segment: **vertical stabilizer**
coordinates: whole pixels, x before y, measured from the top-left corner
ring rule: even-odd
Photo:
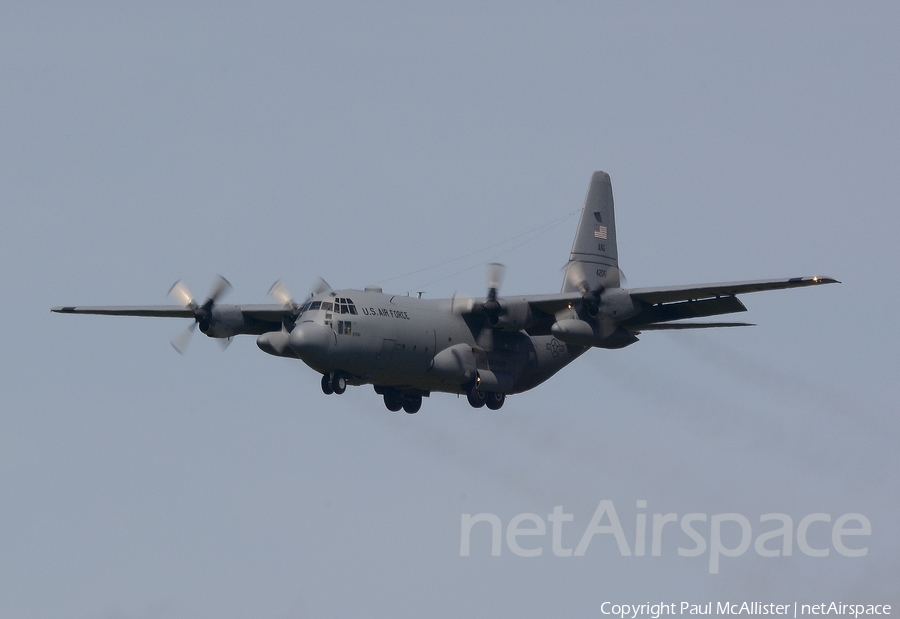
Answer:
[[[600,288],[616,288],[620,286],[613,199],[610,176],[604,172],[598,171],[593,174],[566,270],[562,292],[583,292]]]

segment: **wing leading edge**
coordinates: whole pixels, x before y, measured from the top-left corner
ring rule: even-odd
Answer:
[[[75,314],[109,315],[124,316],[167,317],[186,318],[194,318],[193,309],[186,307],[166,306],[158,305],[156,306],[64,306],[51,308],[51,312]]]
[[[64,306],[51,308],[51,312],[62,313],[125,316],[194,318],[194,310],[188,307],[182,307],[167,305],[154,305],[152,306]],[[236,310],[246,317],[258,321],[280,324],[283,318],[291,314],[292,308],[274,304],[244,305],[231,305],[219,304],[215,306],[220,311]]]

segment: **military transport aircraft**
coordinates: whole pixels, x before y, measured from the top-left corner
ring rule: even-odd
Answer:
[[[609,174],[596,171],[592,177],[559,294],[499,297],[503,266],[490,264],[487,297],[477,299],[456,295],[451,299],[435,300],[385,293],[375,285],[362,290],[332,290],[322,279],[306,301],[298,304],[278,281],[269,292],[279,302],[266,305],[228,305],[217,302],[232,286],[219,276],[205,302],[198,304],[180,281],[168,292],[181,306],[54,307],[52,311],[61,313],[192,318],[190,328],[171,343],[182,353],[195,326],[208,336],[226,342],[240,334],[256,335],[258,347],[268,354],[301,360],[321,375],[324,394],[343,394],[348,385],[372,384],[389,410],[416,413],[432,391],[466,395],[471,406],[500,409],[507,395],[524,392],[544,382],[591,347],[618,349],[636,342],[641,331],[748,325],[740,322],[684,322],[689,319],[746,311],[737,294],[836,283],[834,279],[819,276],[652,288],[623,289],[618,263],[613,200]]]

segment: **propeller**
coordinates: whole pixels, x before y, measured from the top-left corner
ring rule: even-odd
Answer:
[[[485,322],[476,338],[476,343],[485,350],[493,350],[493,327],[497,325],[500,316],[504,311],[498,300],[498,291],[504,277],[506,267],[498,263],[490,263],[487,269],[487,276],[488,292],[486,301],[479,307],[474,299],[461,293],[455,293],[451,301],[451,310],[457,314],[483,314]]]
[[[587,276],[584,263],[572,261],[566,266],[566,278],[568,283],[582,293],[582,303],[590,316],[596,316],[599,312],[602,294],[606,289],[619,287],[627,282],[624,273],[617,267],[607,267],[605,275],[601,277],[595,286],[591,287],[589,278]]]
[[[285,330],[292,331],[295,322],[306,302],[299,304],[295,302],[288,288],[281,280],[277,280],[270,288],[268,292],[269,296],[291,310],[291,314],[290,319],[285,318],[283,322]],[[316,295],[332,290],[331,286],[322,278],[318,276],[311,289],[307,301]]]
[[[496,326],[502,309],[497,299],[497,293],[500,285],[505,274],[505,266],[498,263],[492,263],[488,265],[488,293],[487,300],[483,306],[483,310],[487,316],[491,326]]]
[[[268,291],[268,295],[285,306],[296,308],[296,305],[289,290],[285,284],[280,279],[275,281]]]
[[[191,309],[193,313],[194,321],[183,331],[177,336],[171,340],[171,344],[179,354],[183,354],[191,340],[194,331],[199,324],[202,333],[208,331],[213,307],[218,300],[232,289],[231,283],[219,274],[214,281],[207,299],[202,305],[198,305],[182,280],[177,281],[170,289],[168,293],[169,297]],[[221,340],[223,348],[227,348],[231,338]]]

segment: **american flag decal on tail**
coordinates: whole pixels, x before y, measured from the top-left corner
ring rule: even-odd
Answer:
[[[596,226],[594,233],[595,238],[603,240],[607,240],[607,227],[601,224]]]

